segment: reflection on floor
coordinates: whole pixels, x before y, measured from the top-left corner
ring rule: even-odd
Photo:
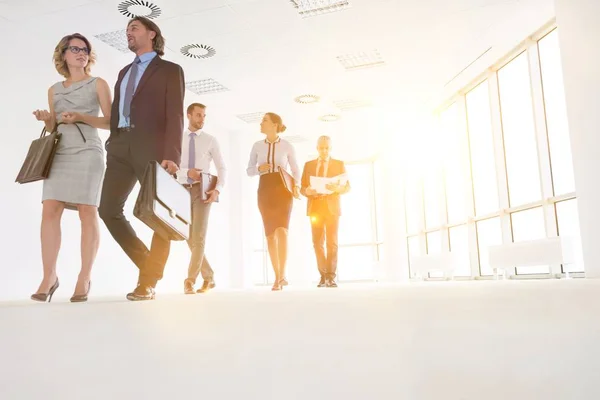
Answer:
[[[427,282],[402,285],[342,285],[337,289],[294,289],[292,285],[282,292],[271,292],[269,288],[247,291],[215,291],[205,296],[163,295],[153,302],[131,303],[121,298],[105,299],[93,298],[86,304],[71,304],[62,299],[52,304],[18,303],[0,305],[0,399],[63,399],[177,399],[192,398],[225,399],[312,399],[408,400],[437,399],[499,400],[520,399],[567,400],[600,398],[598,375],[600,368],[600,280],[564,280],[558,281],[450,282]]]

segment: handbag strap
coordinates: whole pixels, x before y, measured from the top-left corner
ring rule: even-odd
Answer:
[[[47,132],[51,134],[54,133],[58,132],[57,129],[59,125],[63,125],[65,123],[61,122],[59,122],[55,125],[54,129],[50,132],[48,132],[45,126],[45,124],[40,135],[40,138],[44,137]],[[74,124],[77,128],[79,131],[82,138],[84,142],[88,142],[87,141],[80,128],[78,125],[78,123],[74,123]]]

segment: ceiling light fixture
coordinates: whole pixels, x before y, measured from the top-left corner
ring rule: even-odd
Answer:
[[[162,12],[160,8],[154,4],[150,2],[141,0],[127,0],[122,2],[118,5],[118,9],[121,14],[129,18],[133,18],[141,16],[151,19],[157,18]]]
[[[120,30],[116,31],[100,34],[94,36],[98,39],[112,47],[123,53],[128,53],[130,52],[127,41],[126,34],[126,30]]]
[[[211,93],[216,93],[228,91],[230,90],[224,86],[211,78],[207,79],[187,82],[185,83],[186,88],[198,95],[206,94]]]
[[[199,59],[206,59],[212,57],[216,54],[216,50],[212,47],[207,45],[201,44],[192,44],[184,46],[180,49],[181,54],[190,58]]]
[[[307,95],[302,95],[295,98],[295,102],[302,104],[309,104],[318,102],[320,99],[320,97],[315,95],[309,94],[305,94]]]
[[[375,49],[375,50],[360,52],[352,54],[347,54],[341,55],[336,57],[338,60],[346,70],[353,70],[372,67],[381,66],[385,64],[385,62],[379,51]]]
[[[333,102],[334,106],[343,111],[359,108],[362,108],[371,106],[372,104],[370,101],[354,99],[346,99],[344,100],[337,100]]]
[[[339,120],[341,117],[339,115],[335,114],[326,114],[324,115],[319,117],[319,121],[320,120],[324,122],[333,122]]]
[[[261,122],[263,117],[266,113],[267,112],[255,112],[237,115],[237,119],[238,118],[243,121],[250,124],[253,124]]]
[[[333,12],[342,11],[348,9],[350,5],[348,0],[290,0],[294,8],[296,8],[299,14],[304,18],[316,16]]]

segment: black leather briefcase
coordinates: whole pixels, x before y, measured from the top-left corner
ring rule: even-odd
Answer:
[[[139,194],[134,209],[134,216],[143,222],[156,233],[165,239],[179,241],[188,239],[191,225],[191,198],[188,191],[156,161],[151,161],[146,167]]]

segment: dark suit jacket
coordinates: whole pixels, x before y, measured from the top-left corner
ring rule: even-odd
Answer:
[[[341,216],[340,195],[338,194],[307,196],[305,191],[310,185],[310,176],[317,176],[318,159],[305,162],[301,182],[301,193],[308,198],[307,211],[307,215],[311,216],[311,215],[327,213],[337,216]],[[346,172],[344,162],[336,159],[330,158],[327,173],[327,177],[333,177],[342,174]],[[349,180],[347,186],[349,189]]]
[[[154,142],[156,146],[156,161],[169,160],[180,166],[182,137],[184,125],[184,104],[185,84],[183,70],[179,65],[162,59],[156,55],[146,69],[137,87],[132,99],[130,120],[132,128],[137,132],[141,132],[150,143]],[[116,136],[119,120],[119,105],[121,98],[120,87],[124,76],[131,66],[130,63],[120,71],[115,87],[111,113],[110,138]]]

